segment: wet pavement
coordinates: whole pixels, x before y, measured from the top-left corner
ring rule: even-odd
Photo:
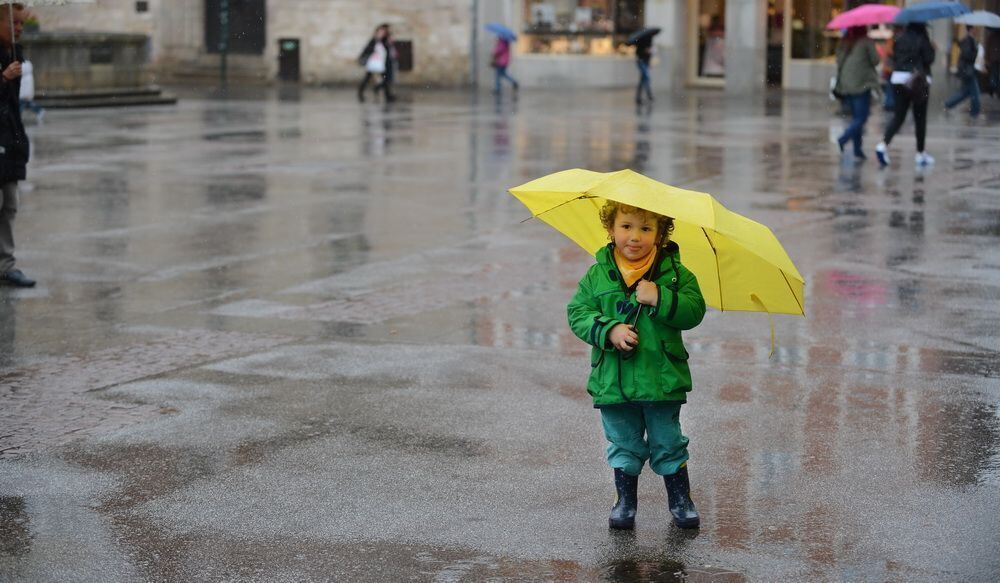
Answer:
[[[282,89],[218,99],[189,90],[175,108],[51,112],[32,130],[34,156],[17,223],[20,265],[41,283],[32,290],[0,289],[0,581],[352,580],[517,581],[995,581],[1000,574],[1000,121],[996,106],[980,122],[931,115],[927,143],[938,164],[922,172],[914,168],[911,125],[895,139],[891,168],[843,163],[828,138],[843,126],[824,96],[777,94],[733,101],[714,91],[661,97],[651,109],[628,108],[629,92],[526,92],[515,102],[448,92],[418,94],[390,106],[357,103],[349,91]],[[671,526],[661,481],[647,471],[642,477],[637,531],[609,534],[606,517],[614,496],[598,417],[584,389],[588,349],[567,329],[564,307],[589,261],[584,252],[528,215],[504,189],[571,166],[607,171],[628,167],[670,184],[713,193],[728,207],[773,227],[806,279],[807,318],[775,317],[777,349],[769,360],[770,330],[766,315],[712,312],[686,337],[696,387],[681,417],[691,441],[693,495],[702,513],[702,529],[685,533]]]

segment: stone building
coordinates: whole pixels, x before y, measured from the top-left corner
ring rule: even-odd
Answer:
[[[390,22],[411,67],[400,75],[400,83],[430,86],[489,82],[492,73],[487,63],[494,38],[482,29],[487,22],[502,22],[519,33],[512,70],[525,86],[615,87],[635,84],[636,72],[631,52],[624,40],[639,27],[660,27],[656,40],[653,79],[659,88],[686,86],[718,87],[737,94],[759,91],[768,85],[790,89],[825,91],[832,72],[838,32],[823,28],[834,15],[862,1],[858,0],[407,0],[93,0],[89,4],[37,9],[43,29],[73,29],[144,33],[150,36],[149,55],[154,68],[162,77],[178,79],[216,76],[220,60],[218,45],[221,37],[220,4],[228,1],[230,12],[228,64],[232,77],[270,82],[294,67],[298,78],[307,83],[355,83],[361,72],[355,60],[377,23]],[[938,46],[950,46],[953,30],[950,21],[936,21],[932,30]],[[970,0],[970,7],[997,10],[1000,0]],[[946,68],[947,51],[941,51],[938,68]],[[909,0],[889,0],[885,3],[905,4]]]

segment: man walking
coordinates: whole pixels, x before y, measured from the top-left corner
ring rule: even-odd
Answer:
[[[29,142],[21,118],[19,104],[23,57],[20,46],[16,45],[23,29],[24,5],[4,3],[0,6],[0,189],[2,193],[2,204],[0,208],[0,283],[20,287],[33,287],[36,282],[28,277],[19,269],[15,268],[13,224],[18,208],[18,182],[26,178],[26,167],[29,157]]]

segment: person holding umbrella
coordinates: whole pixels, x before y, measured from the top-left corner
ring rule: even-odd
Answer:
[[[862,138],[865,124],[869,116],[872,89],[878,91],[879,83],[877,69],[880,59],[873,43],[868,37],[867,27],[861,26],[850,27],[837,51],[838,74],[835,92],[843,97],[852,114],[852,120],[837,142],[842,153],[848,140],[853,142],[853,155],[858,162],[867,158],[862,151]]]
[[[24,5],[20,3],[4,3],[0,4],[0,147],[0,189],[2,193],[2,203],[0,207],[0,283],[20,287],[33,287],[36,283],[15,266],[13,231],[13,224],[18,208],[18,182],[26,178],[26,168],[30,154],[29,141],[22,122],[19,104],[23,56],[21,47],[15,43],[20,38],[24,21]]]
[[[607,460],[613,471],[617,497],[609,518],[610,529],[634,529],[639,474],[648,459],[652,471],[663,477],[673,521],[680,528],[698,528],[701,519],[690,496],[687,437],[682,434],[679,413],[692,383],[680,331],[697,327],[707,311],[696,277],[681,263],[678,245],[669,239],[675,223],[668,217],[610,200],[601,207],[599,215],[611,242],[597,253],[597,261],[579,283],[578,289],[568,306],[568,322],[575,335],[596,348],[597,359],[592,364],[588,390],[600,410],[605,435],[608,441]]]
[[[497,39],[491,55],[491,65],[495,71],[495,84],[493,93],[498,96],[501,94],[502,86],[502,80],[505,79],[511,84],[514,92],[519,91],[519,84],[507,71],[510,64],[511,54],[510,43],[517,38],[515,33],[505,26],[495,23],[487,24],[487,30],[497,35]]]
[[[660,32],[660,28],[645,28],[631,35],[627,40],[627,44],[635,45],[636,64],[640,74],[639,81],[636,90],[636,95],[635,100],[637,105],[642,105],[644,93],[650,103],[654,100],[651,88],[650,67],[650,63],[652,55],[652,46],[654,36]]]
[[[910,22],[894,44],[893,71],[890,80],[895,96],[896,105],[893,117],[887,127],[882,141],[876,147],[876,154],[881,166],[885,168],[889,163],[888,146],[904,122],[909,110],[912,106],[916,138],[916,150],[915,161],[918,166],[926,166],[934,163],[934,158],[925,152],[925,140],[930,81],[929,72],[935,58],[935,49],[930,39],[925,22]]]

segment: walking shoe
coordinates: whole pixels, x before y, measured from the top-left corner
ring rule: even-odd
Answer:
[[[664,481],[668,496],[668,506],[674,522],[678,527],[686,529],[697,528],[700,523],[700,518],[694,503],[690,497],[690,484],[687,468],[685,464],[677,473],[669,476],[664,476]]]
[[[0,282],[4,283],[11,286],[28,288],[36,286],[36,281],[29,278],[19,269],[11,269],[0,275]]]
[[[935,159],[930,155],[925,152],[918,152],[915,156],[915,163],[919,166],[927,166],[935,164]]]
[[[637,506],[637,496],[638,476],[631,476],[620,469],[614,468],[614,475],[617,498],[609,519],[609,528],[628,530],[634,529],[635,517]]]
[[[880,142],[875,149],[877,158],[879,162],[880,166],[885,167],[889,165],[890,161],[889,157],[887,153],[887,147],[884,142]]]

